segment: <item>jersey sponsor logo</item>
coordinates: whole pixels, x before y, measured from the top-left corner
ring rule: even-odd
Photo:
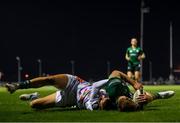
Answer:
[[[137,56],[137,54],[136,53],[132,53],[132,54],[129,55],[131,56]]]
[[[90,87],[87,87],[85,88],[80,91],[79,92],[80,97],[79,102],[83,102],[84,98],[86,97],[89,92],[90,94],[91,89],[90,91]]]

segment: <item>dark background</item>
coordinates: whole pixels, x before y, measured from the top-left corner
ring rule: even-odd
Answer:
[[[0,3],[0,51],[1,55],[0,62],[0,68],[4,75],[4,79],[10,81],[17,80],[17,64],[16,55],[21,58],[23,70],[22,71],[22,76],[27,73],[30,75],[30,78],[34,77],[38,75],[38,64],[37,59],[41,59],[43,64],[43,72],[50,74],[63,73],[71,73],[71,67],[70,60],[75,60],[75,74],[87,79],[93,78],[95,80],[104,78],[107,74],[107,60],[111,61],[111,70],[116,69],[126,72],[126,66],[127,64],[124,57],[125,56],[126,48],[130,46],[130,39],[135,36],[139,41],[140,35],[140,0],[134,0],[104,1],[59,1],[61,0],[53,1],[48,0],[40,1],[25,1],[5,1]],[[176,68],[180,60],[180,51],[179,44],[180,37],[179,32],[180,22],[179,5],[177,0],[171,0],[167,1],[161,0],[145,0],[146,7],[150,7],[150,13],[144,14],[144,50],[147,58],[144,61],[144,79],[149,80],[149,61],[152,61],[153,75],[156,78],[161,76],[168,79],[169,73],[169,22],[173,21],[173,42],[174,47],[173,51],[174,61],[174,68]]]

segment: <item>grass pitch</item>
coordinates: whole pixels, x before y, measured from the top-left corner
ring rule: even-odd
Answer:
[[[107,111],[93,111],[93,112],[85,110],[79,110],[68,108],[64,109],[60,108],[55,108],[38,111],[36,111],[30,108],[27,102],[22,101],[18,98],[20,94],[25,93],[29,93],[37,91],[38,92],[43,96],[50,94],[56,91],[55,90],[55,89],[50,87],[46,87],[38,89],[20,90],[12,94],[7,93],[6,89],[4,88],[0,88],[0,121],[3,122],[9,121],[10,122],[40,122],[44,121],[49,122],[100,122],[128,122],[130,121],[135,122],[139,121],[144,122],[173,122],[180,121],[180,86],[145,86],[144,89],[151,92],[161,91],[168,90],[173,90],[176,92],[175,96],[169,99],[159,100],[157,100],[147,105],[143,111],[133,112],[129,112]]]

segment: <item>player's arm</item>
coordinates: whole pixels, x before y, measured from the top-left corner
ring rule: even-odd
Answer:
[[[93,102],[95,95],[97,95],[98,94],[100,89],[104,87],[108,81],[108,79],[103,79],[105,80],[101,80],[92,84],[92,90],[90,96],[88,103],[87,101],[86,109],[91,110],[93,110]]]
[[[143,52],[141,56],[140,54],[138,58],[140,60],[145,59],[145,54]]]
[[[96,82],[92,84],[92,92],[90,96],[90,99],[93,99],[95,95],[99,92],[99,90],[105,86],[107,84],[108,80],[109,79],[103,79],[105,80],[101,80]]]
[[[130,78],[125,74],[124,73],[119,71],[120,76],[125,79],[126,79],[128,83],[132,85],[135,90],[137,90],[141,88],[142,88],[142,84]]]
[[[120,71],[115,70],[115,72],[114,70],[110,76],[111,77],[117,77],[122,78],[126,80],[127,80],[128,83],[132,85],[135,90],[142,88],[142,84],[128,77],[127,75]]]
[[[140,94],[137,99],[137,102],[140,103],[149,103],[153,101],[154,99],[153,100],[153,95],[151,93],[145,92],[144,94]]]
[[[145,57],[145,54],[142,49],[140,51],[140,55],[138,57],[139,60],[141,60],[145,59],[146,55]]]
[[[130,59],[130,58],[128,54],[129,50],[127,48],[125,58],[128,62]]]
[[[130,58],[126,52],[125,58],[128,62],[130,59]]]

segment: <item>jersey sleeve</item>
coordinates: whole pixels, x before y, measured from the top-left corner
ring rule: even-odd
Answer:
[[[89,102],[87,103],[88,104],[88,107],[86,106],[86,109],[90,109],[90,108],[88,108],[88,107],[93,107],[92,105],[93,105],[93,102],[96,95],[99,93],[99,90],[102,88],[106,85],[106,83],[108,82],[108,79],[100,80],[100,81],[98,81],[92,84],[92,90],[90,96]],[[91,106],[89,106],[90,104],[92,104]]]
[[[90,96],[90,100],[93,100],[94,96],[98,93],[100,89],[104,87],[108,81],[108,79],[103,79],[105,80],[101,80],[96,82],[92,84],[92,91]]]
[[[127,48],[126,53],[127,54],[129,55],[129,48]]]

